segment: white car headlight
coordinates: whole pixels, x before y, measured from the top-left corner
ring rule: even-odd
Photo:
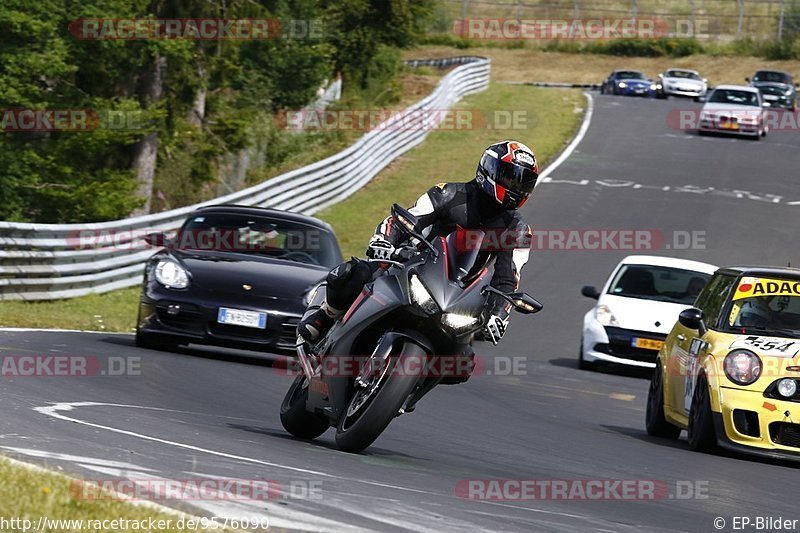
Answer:
[[[621,88],[624,88],[628,85],[624,82],[619,82],[618,86]]]
[[[410,283],[410,295],[413,303],[423,309],[426,313],[431,314],[435,313],[439,311],[439,307],[425,286],[416,274],[412,274],[409,279]]]
[[[656,90],[657,88],[656,84],[654,83],[650,85],[650,90]]]
[[[187,287],[189,282],[187,271],[172,259],[161,259],[156,265],[154,273],[157,281],[168,288],[182,289]]]
[[[619,323],[613,314],[608,306],[604,305],[598,305],[595,310],[595,317],[601,325],[606,326],[619,327]]]
[[[761,376],[762,364],[760,358],[754,353],[747,350],[734,350],[726,356],[723,363],[726,376],[733,382],[739,385],[749,385],[755,382]]]
[[[445,313],[442,317],[442,322],[448,327],[456,331],[468,329],[477,325],[480,319],[476,317],[464,314],[456,313]]]

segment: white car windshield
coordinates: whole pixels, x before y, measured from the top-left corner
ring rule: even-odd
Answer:
[[[624,265],[618,272],[610,286],[608,293],[617,296],[645,299],[691,305],[710,278],[709,274],[695,271],[663,266],[639,265]]]
[[[700,76],[695,73],[690,71],[678,70],[671,70],[666,72],[665,76],[672,78],[679,78],[696,80],[700,81],[701,80]]]
[[[734,105],[754,106],[759,108],[760,104],[758,97],[758,93],[751,91],[728,89],[717,89],[712,94],[710,98],[709,96],[708,102],[713,103],[722,103]]]

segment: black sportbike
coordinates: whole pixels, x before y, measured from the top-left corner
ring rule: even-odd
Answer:
[[[422,396],[444,380],[457,379],[471,361],[459,364],[475,335],[482,330],[488,317],[484,312],[489,292],[507,299],[517,311],[528,314],[540,311],[543,306],[529,295],[519,292],[505,294],[489,285],[487,254],[480,251],[484,232],[470,232],[468,247],[456,230],[447,237],[427,239],[420,234],[416,217],[395,203],[392,213],[396,227],[407,234],[410,242],[418,241],[417,245],[403,248],[399,254],[404,261],[378,261],[384,264],[348,311],[319,342],[312,345],[298,338],[299,373],[282,402],[280,416],[284,428],[295,437],[314,439],[331,427],[336,427],[336,445],[344,451],[359,452],[371,445],[396,415],[411,412]],[[309,307],[320,306],[326,290],[323,284],[310,299]],[[457,362],[445,365],[439,364],[444,357]]]

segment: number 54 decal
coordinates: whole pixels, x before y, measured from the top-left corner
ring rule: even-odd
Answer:
[[[784,357],[794,357],[800,350],[800,342],[788,340],[784,338],[765,337],[757,336],[747,336],[745,337],[739,337],[731,344],[730,349],[745,348],[750,349],[754,349],[762,355],[766,355]]]

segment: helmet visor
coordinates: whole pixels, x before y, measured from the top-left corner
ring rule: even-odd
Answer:
[[[498,160],[496,161],[497,167],[495,175],[495,181],[510,191],[522,195],[528,195],[532,193],[536,184],[539,175],[530,167]]]

